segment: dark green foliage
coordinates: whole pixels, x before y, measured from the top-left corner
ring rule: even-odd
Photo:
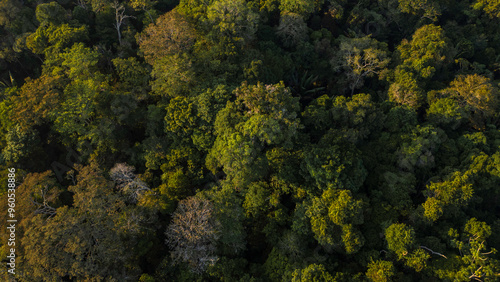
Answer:
[[[368,265],[368,269],[366,273],[367,278],[371,281],[376,282],[380,281],[381,282],[391,281],[391,277],[395,276],[394,275],[394,267],[392,262],[388,261],[379,260],[377,261],[373,261]]]
[[[1,281],[253,281],[496,281],[500,279],[500,188],[500,2],[496,0],[389,0],[367,1],[327,0],[120,0],[38,1],[0,0],[0,168],[1,220],[8,220],[8,168],[16,168],[16,277],[8,277],[9,229],[0,231]]]

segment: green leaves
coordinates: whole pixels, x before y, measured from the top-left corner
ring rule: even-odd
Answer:
[[[307,129],[311,131],[311,134],[314,139],[319,138],[320,134],[329,135],[333,134],[332,130],[328,132],[328,128],[334,128],[335,135],[339,135],[347,141],[354,143],[358,143],[372,134],[376,134],[381,128],[385,119],[384,115],[373,101],[371,96],[367,94],[356,94],[349,98],[340,95],[333,100],[326,95],[319,97],[306,107],[302,114],[303,118],[303,122]]]
[[[403,209],[408,208],[412,206],[412,199],[410,193],[415,193],[416,180],[415,176],[411,173],[399,172],[394,172],[386,171],[381,177],[383,180],[381,190],[383,192],[382,197],[392,205],[399,209]]]
[[[57,110],[52,113],[52,118],[54,119],[55,129],[60,132],[68,135],[77,134],[76,136],[82,136],[89,132],[86,129],[90,122],[96,118],[96,110],[98,103],[97,95],[101,93],[102,87],[106,87],[104,83],[102,84],[98,81],[89,79],[84,81],[78,80],[68,85],[65,91],[66,99]]]
[[[207,158],[207,167],[215,172],[215,169],[221,166],[226,174],[236,185],[239,188],[249,182],[257,180],[265,175],[267,168],[267,164],[265,158],[261,153],[259,147],[239,133],[236,132],[229,135],[218,136]]]
[[[258,84],[250,87],[245,83],[234,91],[237,98],[234,104],[229,102],[224,109],[220,111],[215,122],[215,129],[218,135],[207,159],[207,166],[212,169],[222,166],[227,175],[239,183],[256,180],[263,176],[266,171],[267,162],[262,152],[267,146],[280,146],[289,147],[296,136],[299,126],[299,122],[297,118],[298,102],[284,86],[283,83],[272,85]]]
[[[357,252],[364,245],[364,238],[360,231],[355,226],[363,223],[363,212],[362,207],[364,203],[360,200],[355,200],[352,196],[351,191],[345,190],[338,190],[330,189],[323,192],[322,197],[314,197],[307,210],[307,215],[310,219],[311,227],[316,239],[321,245],[330,246],[342,246],[347,254],[352,254]]]
[[[25,281],[154,281],[365,281],[442,281],[498,280],[500,265],[494,245],[499,243],[498,203],[500,194],[500,130],[498,75],[500,68],[497,1],[391,0],[367,1],[325,0],[133,0],[129,1],[91,0],[49,2],[0,0],[0,14],[0,174],[5,181],[10,166],[19,167],[19,206],[19,279]],[[78,170],[57,182],[48,172],[24,176],[24,170],[45,171],[48,163],[59,172],[66,170],[60,162]],[[1,255],[11,246],[0,244]]]
[[[245,200],[243,204],[243,207],[246,211],[247,216],[253,216],[255,217],[265,212],[269,209],[270,205],[269,206],[269,201],[271,190],[266,183],[260,182],[250,184],[247,192],[245,196]]]
[[[324,190],[328,188],[344,189],[348,189],[355,192],[361,187],[366,177],[366,170],[357,155],[356,151],[352,151],[348,146],[331,145],[329,146],[315,146],[306,152],[304,161],[302,164],[302,169],[308,173],[319,189]]]
[[[431,24],[422,27],[415,31],[410,42],[404,40],[398,48],[398,50],[403,66],[407,67],[414,71],[423,78],[430,78],[433,76],[436,69],[445,59],[445,54],[447,47],[446,39],[442,27]]]
[[[399,260],[404,260],[405,265],[419,272],[426,268],[427,261],[431,256],[421,248],[417,249],[415,232],[413,228],[403,223],[394,223],[385,230],[385,238],[387,242],[388,249],[396,255]]]
[[[427,18],[433,21],[437,21],[437,17],[441,15],[441,8],[438,1],[432,0],[419,0],[415,1],[403,0],[398,0],[399,4],[399,8],[402,12],[417,15],[423,18]]]
[[[103,177],[102,172],[96,165],[92,164],[86,167],[78,166],[79,173],[77,177],[77,183],[68,189],[74,193],[74,203],[73,207],[66,206],[58,208],[54,217],[44,220],[39,216],[34,218],[27,224],[26,235],[23,239],[25,266],[29,271],[25,272],[26,279],[35,280],[67,276],[76,279],[121,280],[128,276],[135,276],[133,268],[129,263],[133,261],[133,253],[124,248],[124,239],[140,231],[142,227],[139,223],[130,219],[125,222],[120,222],[120,215],[126,207],[122,197],[113,191],[111,183]]]
[[[417,126],[409,136],[408,142],[403,143],[397,153],[399,157],[398,164],[400,168],[406,171],[413,172],[418,169],[426,169],[431,168],[435,165],[434,154],[438,151],[440,146],[447,138],[446,134],[439,128],[435,128],[431,126],[424,126],[426,127]]]
[[[163,57],[155,62],[151,74],[154,79],[151,83],[152,90],[157,95],[164,97],[168,97],[185,96],[189,95],[190,90],[194,83],[195,79],[191,61],[187,56],[176,54]]]
[[[241,110],[247,110],[246,116],[259,115],[263,115],[279,121],[290,128],[289,131],[298,128],[298,121],[296,119],[299,108],[298,99],[292,96],[289,90],[285,86],[283,82],[280,83],[273,85],[265,85],[261,83],[249,86],[245,83],[234,91],[237,98],[236,103],[238,106],[245,107]]]
[[[449,127],[453,129],[457,129],[464,121],[464,120],[468,119],[469,115],[465,109],[455,100],[450,98],[441,98],[432,103],[427,111],[428,120],[440,126],[445,127]]]
[[[166,56],[178,54],[184,52],[188,52],[195,42],[196,36],[194,29],[186,20],[184,16],[177,12],[177,10],[173,10],[159,17],[154,24],[152,24],[145,28],[143,32],[137,35],[137,40],[140,49],[143,53],[146,60],[150,65],[154,65],[158,59],[160,59]]]
[[[388,93],[390,100],[399,104],[406,105],[414,109],[418,109],[422,104],[424,96],[423,91],[420,87],[415,76],[412,72],[408,71],[403,68],[397,68],[394,75],[395,77],[395,82],[391,84],[389,88]]]
[[[296,269],[293,273],[292,275],[293,277],[291,281],[293,282],[312,281],[316,282],[323,281],[333,281],[333,277],[326,269],[324,265],[320,264],[311,264],[306,267],[302,269]]]
[[[458,260],[458,267],[455,266],[454,271],[443,271],[448,277],[452,277],[458,281],[468,281],[472,279],[485,281],[498,279],[497,278],[500,272],[500,262],[492,256],[498,251],[494,248],[488,249],[486,241],[491,234],[492,231],[490,226],[484,222],[479,221],[475,218],[471,218],[465,223],[463,235],[460,237],[456,229],[450,229],[449,234],[452,238],[451,242],[452,246],[459,249],[461,257]]]
[[[476,10],[483,10],[491,17],[500,17],[500,2],[497,0],[478,0],[471,6]]]
[[[415,247],[415,233],[413,228],[403,223],[396,223],[389,226],[385,231],[385,237],[389,250],[395,253],[399,260],[403,258]]]
[[[348,99],[343,96],[337,97],[333,102],[332,108],[333,122],[339,127],[340,127],[345,139],[351,142],[355,143],[367,138],[371,134],[376,134],[380,130],[381,124],[385,118],[379,109],[377,109],[377,104],[373,102],[372,97],[367,94],[357,94]]]
[[[172,132],[177,133],[181,135],[191,135],[191,133],[195,124],[195,119],[193,105],[186,97],[175,97],[177,98],[171,99],[166,109],[167,114],[165,117],[165,130],[168,132]]]
[[[214,0],[211,5],[207,7],[207,21],[212,25],[212,29],[215,37],[229,40],[229,42],[238,42],[245,43],[252,40],[256,31],[259,20],[259,15],[249,7],[245,1],[241,0],[237,0],[233,1],[229,0]]]
[[[441,27],[431,24],[420,27],[413,35],[411,41],[403,40],[397,49],[400,60],[400,65],[395,68],[393,81],[389,89],[389,96],[391,100],[401,104],[406,104],[415,109],[419,108],[423,102],[422,82],[423,83],[433,77],[435,72],[445,63],[446,56],[449,51],[447,40]]]
[[[193,195],[200,177],[202,177],[202,171],[200,167],[201,159],[200,153],[191,147],[184,146],[180,146],[172,149],[160,160],[163,163],[160,167],[163,172],[162,177],[163,183],[159,188],[161,194],[172,200],[180,200],[188,196]]]
[[[120,85],[124,90],[137,93],[146,92],[150,76],[149,70],[144,64],[140,62],[134,57],[130,57],[126,59],[118,58],[112,60],[114,66],[117,72],[120,79]]]
[[[331,61],[334,71],[344,71],[351,90],[351,95],[353,94],[355,89],[362,87],[365,78],[371,77],[379,75],[389,63],[390,59],[388,55],[387,44],[378,41],[368,36],[358,38],[342,38],[340,45],[340,49],[336,56]]]
[[[466,205],[473,195],[474,191],[469,179],[469,174],[463,174],[459,172],[455,172],[448,176],[448,180],[440,182],[432,182],[427,188],[429,197],[423,205],[424,209],[424,216],[431,221],[435,221],[443,215],[444,208],[448,206],[456,206],[458,207]]]
[[[87,40],[88,38],[88,31],[86,26],[73,27],[66,23],[59,25],[49,24],[40,26],[37,30],[26,38],[26,46],[33,52],[37,54],[43,54],[46,56],[57,56],[57,53],[61,52],[63,48],[71,46],[75,42]]]
[[[35,149],[40,142],[37,132],[31,128],[23,129],[18,125],[11,128],[7,134],[6,139],[6,147],[2,151],[1,155],[3,160],[10,164],[14,164],[26,159]]]
[[[29,126],[40,125],[50,120],[53,112],[60,105],[62,98],[62,89],[64,81],[64,77],[58,76],[43,75],[38,78],[33,80],[28,78],[25,83],[21,88],[18,95],[13,95],[11,98],[14,103],[14,107],[11,119],[16,121],[21,128],[28,128]]]
[[[468,115],[470,112],[470,120],[474,127],[479,128],[485,127],[484,126],[486,119],[493,116],[499,104],[499,95],[498,88],[493,86],[488,78],[475,74],[474,75],[458,76],[450,83],[450,87],[442,91],[443,95],[455,100],[466,112]]]
[[[54,1],[55,2],[45,3],[41,4],[36,7],[36,18],[40,23],[42,25],[52,24],[56,25],[60,24],[65,21],[66,17],[66,12],[63,7]]]
[[[61,65],[64,69],[68,77],[73,80],[80,79],[78,80],[88,79],[92,78],[96,70],[96,65],[98,62],[100,56],[99,53],[87,47],[82,43],[78,43],[73,45],[70,49],[66,49],[67,52],[61,53],[60,57],[62,61]]]
[[[348,221],[354,224],[363,224],[362,207],[362,201],[353,199],[350,191],[346,190],[340,190],[336,199],[330,206],[328,210],[328,214],[333,223],[338,225],[342,225],[347,224]]]
[[[393,277],[395,273],[395,268],[392,262],[388,261],[380,260],[374,261],[372,260],[368,265],[368,269],[366,273],[367,278],[374,282],[384,282],[391,281],[391,277]]]
[[[306,18],[310,14],[314,12],[315,8],[317,8],[316,5],[318,5],[324,1],[317,1],[295,0],[281,0],[279,1],[280,3],[279,8],[282,13],[293,13],[298,14]]]

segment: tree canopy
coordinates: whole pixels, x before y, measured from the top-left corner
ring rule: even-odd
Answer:
[[[500,0],[489,0],[81,0],[36,1],[0,0],[0,214],[5,223],[14,208],[17,222],[15,247],[9,229],[0,230],[0,254],[2,258],[1,281],[460,281],[500,281],[500,45]],[[11,248],[16,248],[16,275],[8,273]]]

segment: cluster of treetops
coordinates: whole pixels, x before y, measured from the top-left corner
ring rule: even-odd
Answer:
[[[40,1],[28,0],[0,0],[0,144],[1,222],[6,222],[8,168],[16,168],[16,281],[500,281],[500,257],[496,250],[500,245],[500,90],[500,0],[180,0],[77,0]],[[2,278],[9,279],[6,264],[8,229],[1,231]]]

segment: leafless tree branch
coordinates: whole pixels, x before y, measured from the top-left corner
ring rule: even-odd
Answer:
[[[446,259],[448,258],[444,255],[440,253],[436,252],[425,246],[420,246],[420,248],[424,249],[432,253],[433,254],[441,256],[445,258]]]

